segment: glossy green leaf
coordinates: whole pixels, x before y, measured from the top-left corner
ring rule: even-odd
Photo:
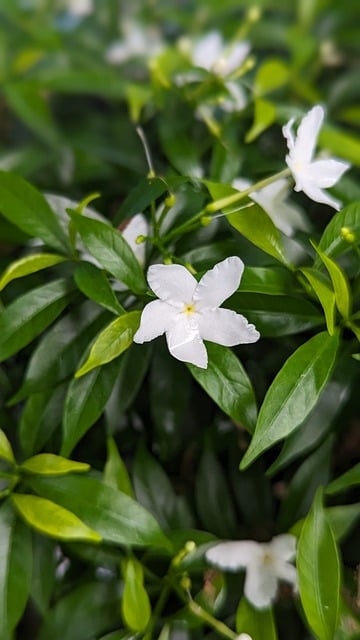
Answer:
[[[68,456],[76,444],[94,423],[98,420],[104,409],[111,392],[120,367],[120,360],[117,359],[101,367],[97,367],[86,376],[79,378],[74,378],[71,382],[68,389],[63,416],[63,441],[60,453],[64,456]]]
[[[273,612],[271,608],[259,610],[254,608],[245,598],[242,598],[238,606],[236,613],[236,630],[238,634],[245,633],[249,634],[253,640],[277,640],[278,636],[277,634]]]
[[[245,468],[265,450],[295,430],[304,420],[315,405],[321,392],[330,376],[336,358],[339,341],[338,335],[331,336],[325,332],[316,335],[297,349],[288,359],[278,373],[267,392],[260,410],[255,432],[252,440],[241,462],[241,469]]]
[[[75,373],[75,377],[79,378],[92,370],[113,360],[123,353],[132,344],[134,335],[139,327],[141,314],[141,311],[133,311],[122,315],[109,324],[96,338],[91,348],[88,358],[78,371]]]
[[[356,485],[360,484],[360,463],[353,465],[353,467],[337,478],[330,483],[326,488],[326,494],[332,495],[346,490]]]
[[[300,597],[308,624],[319,640],[333,640],[338,621],[340,593],[340,567],[337,547],[333,534],[322,505],[322,491],[318,490],[311,510],[305,520],[302,529],[298,545],[297,558],[297,567],[299,579],[299,589]]]
[[[13,493],[10,498],[12,503],[25,522],[43,534],[62,540],[80,540],[94,543],[102,541],[101,535],[81,521],[74,513],[45,498],[28,494]]]
[[[6,285],[14,280],[60,263],[67,259],[63,256],[57,255],[55,254],[44,253],[40,254],[33,254],[12,262],[3,273],[0,279],[0,291],[5,288]]]
[[[144,446],[140,446],[137,451],[133,467],[133,480],[134,488],[137,500],[149,511],[153,514],[163,529],[170,529],[174,523],[173,518],[175,510],[175,493],[171,481],[160,464],[147,451]]]
[[[123,202],[115,218],[115,224],[118,224],[127,218],[130,218],[136,214],[143,211],[153,202],[168,190],[168,186],[164,180],[164,179],[157,177],[148,177],[140,182],[133,190],[132,189]]]
[[[43,242],[61,253],[70,253],[70,246],[68,240],[59,221],[45,199],[40,192],[22,178],[14,174],[0,171],[0,211],[7,219],[26,233],[33,237],[39,237]]]
[[[325,314],[327,329],[330,335],[333,335],[335,330],[335,294],[330,285],[321,272],[307,267],[305,267],[300,270],[308,281],[319,300],[323,308]]]
[[[40,451],[53,435],[60,426],[61,422],[67,388],[66,382],[53,389],[30,395],[25,404],[22,411],[19,424],[19,439],[24,456],[28,457]]]
[[[4,461],[5,460],[11,464],[15,464],[15,460],[12,448],[10,443],[6,435],[2,429],[0,429],[0,459],[1,457]]]
[[[325,266],[330,276],[334,289],[336,305],[340,313],[345,320],[349,318],[351,307],[351,291],[347,276],[341,267],[331,258],[324,253],[319,248],[315,247],[316,250],[321,260]]]
[[[0,361],[5,360],[28,344],[57,318],[70,301],[72,292],[71,283],[63,278],[33,289],[19,297],[2,311],[0,315]]]
[[[342,505],[331,507],[325,509],[326,517],[334,534],[336,541],[340,541],[348,535],[360,517],[360,503],[356,503],[354,504]],[[305,520],[304,518],[297,521],[291,528],[289,532],[299,538]]]
[[[56,547],[58,543],[53,539],[45,537],[33,530],[31,531],[33,542],[33,566],[31,588],[31,597],[37,608],[42,615],[45,615],[49,608],[56,578],[56,567],[57,563],[56,556]]]
[[[32,542],[32,537],[31,532],[28,527],[24,525],[20,519],[16,519],[13,524],[11,542],[7,591],[8,621],[10,629],[15,629],[24,612],[28,600],[30,595],[33,559]]]
[[[336,257],[350,248],[352,243],[346,240],[346,234],[341,231],[346,228],[350,233],[354,234],[354,242],[355,246],[360,240],[360,202],[354,202],[338,212],[333,216],[324,231],[319,242],[318,247],[321,251],[325,252],[327,256]]]
[[[121,491],[133,499],[134,494],[128,472],[124,462],[120,455],[114,439],[109,437],[107,440],[107,458],[104,470],[104,483]]]
[[[260,333],[262,337],[282,337],[288,335],[296,334],[319,326],[324,323],[324,317],[317,307],[307,300],[300,297],[277,295],[267,295],[255,293],[244,293],[240,292],[235,294],[227,301],[227,305],[232,309],[244,315],[248,321],[254,324]]]
[[[213,343],[208,343],[207,348],[209,361],[207,369],[201,369],[193,365],[187,365],[194,378],[221,409],[227,415],[231,417],[234,421],[243,425],[251,432],[253,432],[256,420],[257,410],[255,397],[251,383],[240,361],[230,349]]]
[[[287,82],[289,75],[289,70],[285,63],[280,59],[270,58],[262,63],[256,74],[254,84],[254,90],[257,96],[263,95],[281,87]]]
[[[142,567],[136,559],[132,558],[128,558],[124,563],[123,569],[124,587],[121,604],[122,615],[125,623],[132,631],[143,632],[146,628],[151,616],[151,609],[149,597],[143,585],[143,572]]]
[[[291,295],[297,287],[297,283],[292,273],[285,268],[277,267],[258,267],[246,266],[242,277],[240,286],[241,292],[246,292],[257,293],[267,295]]]
[[[75,281],[80,290],[89,298],[117,315],[124,313],[124,309],[118,301],[104,272],[99,269],[93,264],[86,262],[82,262],[76,269],[74,275]]]
[[[69,314],[63,317],[48,330],[46,334],[35,348],[30,359],[25,375],[24,383],[8,404],[15,404],[28,395],[49,389],[72,376],[85,349],[99,330],[103,327],[109,315],[89,302],[72,308]]]
[[[274,104],[262,98],[256,97],[254,103],[255,101],[254,119],[253,123],[250,129],[247,133],[245,137],[245,142],[248,143],[252,142],[271,125],[275,122],[276,118],[276,109]]]
[[[76,229],[80,235],[82,240],[89,251],[106,270],[135,293],[144,293],[146,286],[144,275],[140,265],[132,250],[119,231],[104,222],[89,218],[74,212],[70,210],[69,214]]]
[[[72,476],[68,475],[59,478],[53,477],[38,477],[32,476],[27,478],[27,484],[37,493],[45,498],[53,501],[74,513],[91,528],[96,530],[107,543],[123,545],[153,546],[168,549],[169,543],[153,516],[140,505],[122,492],[101,482],[97,478],[81,475]]]
[[[82,473],[87,472],[90,468],[90,464],[70,460],[54,454],[48,453],[42,453],[27,459],[19,468],[27,473],[45,475],[62,475],[74,472],[78,472]]]
[[[254,203],[250,207],[242,208],[227,215],[226,218],[232,227],[233,227],[248,240],[263,251],[282,263],[287,265],[287,261],[282,244],[281,236],[279,231],[270,218],[258,204]]]

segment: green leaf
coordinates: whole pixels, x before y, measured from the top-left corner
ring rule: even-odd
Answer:
[[[0,429],[0,458],[4,460],[5,460],[11,464],[15,464],[16,463],[11,445],[6,435],[2,429]]]
[[[0,550],[0,637],[6,640],[10,639],[10,632],[8,602],[8,587],[10,564],[10,559],[12,540],[12,535],[15,517],[7,501],[0,504],[0,537],[1,541]]]
[[[236,612],[236,630],[238,634],[245,633],[250,635],[253,640],[277,640],[278,636],[276,631],[275,622],[272,609],[270,608],[263,610],[256,609],[244,598],[242,598]]]
[[[280,232],[266,213],[258,204],[254,203],[252,205],[238,210],[228,214],[226,218],[232,227],[233,227],[248,240],[263,251],[282,263],[286,265],[288,262],[284,253]]]
[[[360,485],[360,462],[340,476],[331,482],[326,488],[326,494],[332,495],[346,490],[354,486]]]
[[[84,216],[69,210],[69,214],[72,221],[82,240],[89,251],[106,270],[135,293],[143,293],[147,290],[143,272],[139,263],[133,252],[121,233],[106,223],[93,219]]]
[[[148,206],[168,190],[168,186],[163,178],[156,177],[152,178],[148,177],[140,182],[129,194],[125,199],[115,217],[115,224],[118,224],[127,218],[130,218],[134,215],[145,210]]]
[[[256,97],[255,102],[254,121],[250,129],[247,133],[245,137],[245,142],[248,143],[252,142],[272,124],[275,122],[277,113],[274,104],[262,98]]]
[[[124,313],[124,309],[118,301],[114,293],[104,272],[91,263],[83,262],[76,269],[74,275],[75,282],[80,290],[89,298],[117,315]]]
[[[360,140],[353,130],[351,133],[344,131],[343,130],[326,125],[321,129],[319,137],[319,144],[323,147],[331,151],[334,155],[349,161],[356,166],[360,166]]]
[[[103,326],[109,315],[88,301],[79,306],[74,306],[69,314],[62,318],[50,328],[34,350],[29,363],[22,386],[8,404],[11,405],[17,403],[29,394],[40,392],[52,387],[72,376],[85,349],[96,334]]]
[[[113,360],[123,353],[132,344],[134,335],[139,327],[141,314],[141,311],[133,311],[122,315],[109,324],[97,337],[91,348],[90,353],[86,361],[75,374],[75,378],[79,378],[92,370]]]
[[[226,415],[230,416],[234,421],[246,427],[249,431],[253,432],[256,420],[257,412],[255,397],[251,383],[240,361],[230,349],[213,343],[207,343],[207,347],[209,362],[206,370],[189,364],[188,368],[195,379]]]
[[[254,436],[240,466],[241,469],[245,468],[263,452],[275,443],[291,433],[302,423],[316,403],[320,394],[330,375],[335,362],[339,341],[339,335],[330,336],[327,332],[318,334],[302,345],[290,356],[278,373],[267,392],[260,410]]]
[[[326,227],[319,242],[318,247],[321,251],[325,252],[327,256],[336,257],[350,248],[353,245],[347,241],[342,232],[344,228],[354,234],[354,244],[356,245],[360,240],[360,202],[354,202],[335,214]]]
[[[64,456],[68,456],[76,444],[94,423],[98,420],[104,409],[111,392],[121,364],[121,360],[117,359],[106,365],[95,369],[86,376],[79,378],[74,378],[71,382],[68,389],[63,417],[63,441],[60,453]]]
[[[49,106],[48,96],[44,96],[42,90],[24,81],[22,77],[21,81],[15,82],[6,82],[4,88],[6,99],[14,111],[27,126],[47,142],[54,144],[59,143],[59,135],[56,129]]]
[[[133,480],[134,488],[137,500],[147,509],[153,514],[163,529],[171,529],[174,524],[173,519],[175,508],[175,493],[171,482],[161,465],[149,454],[143,446],[140,446],[137,451],[133,467]]]
[[[14,280],[60,263],[66,260],[66,257],[54,254],[43,253],[41,254],[30,255],[15,261],[10,264],[3,273],[0,279],[0,292],[9,283]]]
[[[58,539],[67,541],[74,540],[80,540],[94,543],[102,541],[101,535],[89,527],[70,511],[49,500],[42,497],[26,494],[13,493],[10,499],[12,503],[25,522],[45,535]]]
[[[67,238],[58,219],[40,192],[22,178],[14,174],[0,171],[0,212],[13,224],[32,237],[39,237],[43,242],[61,253],[70,253],[71,249]]]
[[[228,307],[244,315],[248,321],[254,324],[260,333],[262,337],[282,337],[288,335],[296,334],[316,327],[324,323],[324,316],[313,304],[302,297],[272,295],[268,295],[253,293],[244,293],[240,292],[233,295],[227,302]]]
[[[140,632],[144,631],[151,617],[151,608],[148,595],[143,585],[143,570],[141,565],[136,559],[130,558],[124,561],[123,571],[124,585],[121,604],[122,614],[125,624],[133,631]]]
[[[297,287],[297,283],[292,273],[285,268],[277,267],[256,267],[246,266],[241,281],[241,292],[246,292],[257,293],[267,295],[288,295],[294,293]]]
[[[5,360],[28,344],[57,318],[70,301],[73,289],[70,281],[63,279],[59,279],[36,288],[21,296],[4,309],[0,315],[0,361]]]
[[[325,314],[327,329],[330,335],[334,335],[335,327],[335,293],[331,288],[327,280],[322,273],[310,268],[306,267],[299,270],[305,276],[318,298],[323,308]]]
[[[65,397],[68,385],[66,382],[53,389],[30,395],[26,402],[20,417],[19,432],[19,439],[24,456],[28,457],[41,450],[46,443],[60,426],[63,412]]]
[[[347,536],[352,529],[360,516],[360,503],[354,503],[356,504],[343,505],[332,507],[325,509],[326,517],[334,534],[336,541],[340,541]],[[294,524],[289,531],[291,533],[297,537],[299,537],[304,523],[304,519],[300,519]]]
[[[33,560],[32,541],[32,537],[30,529],[22,523],[21,519],[16,519],[13,525],[9,563],[9,569],[7,591],[8,613],[8,621],[10,629],[15,629],[23,614],[29,597],[30,596]]]
[[[72,476],[67,475],[60,478],[52,477],[38,477],[32,476],[27,478],[27,484],[40,495],[59,504],[74,513],[90,527],[98,532],[105,542],[122,545],[154,546],[169,550],[169,543],[153,516],[139,504],[128,496],[92,477],[81,475]]]
[[[305,520],[302,529],[298,545],[297,558],[297,567],[299,579],[299,587],[300,597],[308,624],[319,640],[333,640],[338,623],[340,592],[340,567],[337,546],[331,529],[322,505],[322,492],[320,488],[315,497],[312,508]]]
[[[288,81],[289,75],[289,69],[281,59],[270,58],[261,64],[257,71],[254,82],[254,91],[258,97],[275,90],[284,85]]]
[[[81,472],[79,473],[87,472],[90,468],[90,464],[70,460],[54,454],[48,453],[42,453],[27,459],[19,468],[27,473],[45,475],[62,475],[74,472]]]
[[[314,245],[315,248],[319,256],[329,273],[334,289],[336,305],[340,313],[345,320],[349,318],[351,307],[351,295],[350,286],[346,274],[338,264],[331,258]]]
[[[104,483],[117,489],[132,498],[135,497],[126,466],[120,455],[114,439],[110,437],[107,440],[107,458],[104,470]]]

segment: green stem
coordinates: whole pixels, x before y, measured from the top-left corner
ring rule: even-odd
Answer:
[[[173,588],[176,592],[180,598],[189,608],[191,612],[205,623],[216,631],[222,636],[231,640],[235,640],[239,636],[235,632],[230,629],[226,624],[218,620],[204,609],[204,608],[192,599],[190,593],[185,594],[181,588],[174,584],[173,583]]]
[[[156,623],[160,616],[169,594],[171,586],[167,579],[160,593],[157,601],[153,610],[152,615],[147,628],[143,636],[144,640],[151,640]]]
[[[250,194],[263,188],[282,178],[287,177],[291,174],[290,169],[286,168],[280,172],[270,177],[260,181],[252,185],[246,189],[237,193],[231,195],[220,199],[207,205],[206,210],[209,213],[213,213],[238,202]]]

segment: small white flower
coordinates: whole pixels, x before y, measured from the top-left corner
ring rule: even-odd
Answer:
[[[68,0],[68,8],[71,12],[73,14],[80,17],[84,17],[91,14],[93,11],[93,0]]]
[[[147,277],[149,285],[159,299],[146,305],[142,313],[140,326],[134,337],[134,342],[141,343],[150,341],[165,333],[169,350],[174,357],[182,361],[191,363],[205,369],[208,363],[207,352],[203,340],[207,340],[226,346],[233,346],[243,343],[251,343],[257,341],[260,335],[253,325],[248,323],[245,317],[229,309],[219,309],[220,305],[237,290],[245,266],[239,257],[234,256],[226,259],[204,274],[198,283],[194,277],[184,266],[174,264],[170,265],[154,265],[149,268]]]
[[[295,180],[295,191],[303,191],[308,197],[317,202],[324,203],[338,210],[342,204],[322,190],[334,185],[349,167],[349,163],[337,160],[332,158],[313,160],[313,156],[318,136],[324,117],[324,109],[318,104],[306,114],[301,121],[295,139],[292,129],[294,119],[290,120],[283,128],[283,134],[287,141],[289,153],[286,157],[286,162],[290,169]]]
[[[297,584],[296,568],[289,562],[296,556],[296,538],[288,533],[274,537],[270,543],[258,543],[251,540],[222,542],[209,549],[206,553],[206,557],[209,562],[223,569],[234,571],[241,569],[246,569],[246,574],[244,590],[245,595],[249,602],[259,609],[269,607],[276,596],[278,580],[283,580],[292,584],[296,590]]]
[[[145,242],[138,243],[137,240],[138,236],[147,237],[149,230],[149,226],[145,217],[141,212],[133,216],[122,232],[122,236],[128,243],[141,266],[143,267],[145,263],[146,249]]]
[[[262,207],[272,220],[277,228],[281,230],[286,236],[291,236],[295,229],[309,230],[301,208],[287,202],[287,198],[289,191],[288,181],[284,178],[276,181],[258,191],[252,192],[248,195],[251,199]],[[232,185],[241,191],[250,187],[251,183],[247,180],[242,178],[238,178],[233,181]]]
[[[222,77],[224,77],[230,74],[242,65],[249,53],[250,49],[249,43],[244,41],[233,45],[234,46],[225,47],[222,37],[218,32],[212,31],[202,38],[195,44],[192,55],[193,64],[212,72]]]

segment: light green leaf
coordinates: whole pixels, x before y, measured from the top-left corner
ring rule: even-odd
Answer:
[[[99,269],[94,265],[87,262],[82,262],[76,269],[74,275],[75,282],[84,295],[117,315],[124,313],[124,309],[118,301],[104,272]]]
[[[58,219],[48,204],[43,195],[21,177],[11,173],[0,171],[0,212],[13,224],[32,237],[39,237],[45,243],[61,253],[67,253],[71,252],[69,242]]]
[[[276,109],[273,103],[270,102],[261,98],[255,98],[255,104],[254,121],[250,129],[247,133],[245,137],[245,142],[249,143],[256,139],[256,138],[272,124],[276,121]]]
[[[26,460],[19,468],[27,473],[45,475],[62,475],[74,472],[87,472],[90,468],[89,464],[66,459],[66,458],[50,453],[40,453]]]
[[[331,258],[314,245],[315,248],[319,256],[329,273],[334,289],[336,305],[340,313],[345,320],[349,318],[351,307],[351,291],[347,276],[341,267]]]
[[[355,131],[350,132],[326,125],[321,130],[319,136],[319,142],[321,146],[331,151],[336,156],[349,161],[356,166],[360,166],[360,138],[356,135]]]
[[[339,335],[330,336],[327,332],[318,334],[302,345],[290,356],[278,373],[267,392],[260,410],[255,432],[249,447],[241,463],[240,468],[244,469],[264,451],[275,443],[294,431],[304,420],[315,405],[319,396],[329,377],[335,362],[339,341]]]
[[[68,212],[72,221],[82,240],[89,251],[106,270],[135,293],[144,293],[146,290],[146,284],[143,272],[139,263],[132,250],[120,232],[106,223],[85,216],[70,210]]]
[[[341,492],[359,484],[360,484],[360,462],[340,476],[334,480],[327,486],[325,490],[327,494],[332,495]]]
[[[300,597],[308,624],[319,640],[333,640],[339,617],[340,585],[340,566],[338,552],[334,536],[322,505],[322,492],[320,488],[315,497],[312,508],[305,520],[302,529],[298,545],[297,558],[297,567],[299,579],[299,587]]]
[[[43,253],[41,254],[29,255],[10,264],[3,273],[0,279],[0,292],[9,283],[14,280],[60,263],[67,259],[63,256],[53,254]]]
[[[208,366],[205,370],[190,364],[188,368],[194,378],[221,409],[236,422],[245,426],[249,431],[253,432],[256,420],[257,410],[254,392],[250,381],[240,361],[230,349],[213,343],[207,343],[208,359]]]
[[[289,75],[289,69],[281,59],[270,58],[261,64],[256,74],[254,82],[254,91],[257,96],[262,96],[284,85],[288,81]]]
[[[83,522],[72,512],[45,498],[28,494],[12,493],[10,500],[26,523],[42,533],[51,537],[66,541],[73,540],[80,540],[95,543],[101,541],[101,536],[94,530],[89,527]]]
[[[141,314],[140,310],[123,314],[112,322],[99,334],[91,348],[90,353],[87,359],[80,369],[75,373],[75,378],[79,378],[95,368],[110,362],[123,353],[132,343],[134,335],[139,327]]]
[[[349,249],[354,243],[355,247],[360,241],[360,202],[353,202],[335,214],[326,227],[319,242],[318,247],[321,251],[325,252],[327,256],[336,257]],[[354,239],[353,243],[349,243],[343,233],[344,228],[354,235]]]
[[[124,587],[121,604],[122,614],[125,624],[133,631],[140,632],[144,631],[151,617],[151,608],[148,595],[143,585],[143,572],[142,567],[138,561],[133,558],[128,558],[124,563],[123,569]]]
[[[0,361],[5,360],[28,344],[58,317],[70,300],[72,292],[72,283],[64,279],[59,279],[31,290],[18,298],[0,313]]]
[[[244,598],[242,598],[236,612],[236,630],[238,634],[245,633],[250,635],[253,640],[277,640],[278,638],[272,609],[270,608],[262,610],[256,609]]]
[[[0,429],[0,459],[1,457],[4,461],[5,460],[11,464],[15,464],[15,460],[12,448],[10,443],[7,437],[2,429]]]
[[[135,497],[126,466],[120,455],[114,439],[110,437],[107,440],[107,458],[104,470],[104,483],[115,488],[116,488],[132,498]]]
[[[327,281],[321,272],[315,270],[307,267],[300,269],[300,272],[305,276],[318,298],[323,308],[325,314],[327,329],[330,335],[334,335],[335,327],[335,294]]]
[[[273,257],[280,262],[286,265],[287,261],[282,244],[281,236],[279,231],[270,218],[258,204],[254,203],[250,207],[242,208],[227,215],[226,219],[236,230],[248,240],[263,251]]]

